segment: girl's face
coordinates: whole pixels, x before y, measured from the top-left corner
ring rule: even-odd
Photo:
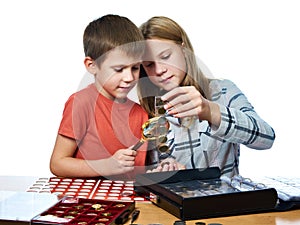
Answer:
[[[158,39],[150,39],[146,41],[146,49],[143,60],[143,66],[152,83],[161,88],[168,91],[176,87],[181,83],[185,76],[186,72],[186,64],[182,46],[180,46],[171,41],[169,41]]]
[[[96,74],[95,79],[95,83],[98,90],[106,97],[113,100],[120,102],[124,102],[129,92],[135,85],[139,77],[141,63],[140,59],[133,58],[129,56],[125,53],[118,49],[114,49],[107,53],[106,57],[99,67],[97,66]]]

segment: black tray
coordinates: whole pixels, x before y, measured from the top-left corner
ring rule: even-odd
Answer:
[[[243,214],[273,210],[275,208],[278,197],[275,188],[255,189],[241,191],[235,188],[220,178],[220,170],[216,167],[201,170],[196,169],[173,171],[154,173],[149,173],[137,175],[135,185],[136,193],[144,195],[150,199],[153,203],[174,215],[182,220],[188,220],[224,216]]]

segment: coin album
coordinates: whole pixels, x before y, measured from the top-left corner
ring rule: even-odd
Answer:
[[[254,187],[247,186],[241,181],[238,189],[231,180],[221,178],[220,170],[216,166],[202,170],[194,169],[141,174],[137,176],[135,184],[135,193],[146,197],[156,205],[174,215],[182,220],[187,220],[225,216],[253,213],[272,210],[275,208],[278,198],[275,188],[268,188],[260,186]]]
[[[77,225],[81,224],[90,225],[107,225],[124,224],[128,220],[129,216],[135,208],[135,201],[113,201],[90,199],[79,198],[73,197],[65,197],[56,204],[40,214],[31,220],[31,224],[41,225],[41,224],[45,225],[56,224]]]

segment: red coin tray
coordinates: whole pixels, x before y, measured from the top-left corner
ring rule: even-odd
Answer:
[[[92,199],[88,199],[72,197],[65,197],[60,201],[52,207],[43,212],[39,215],[32,219],[31,224],[41,224],[45,225],[56,224],[77,225],[81,224],[92,225],[108,225],[123,224],[128,220],[129,216],[135,207],[135,201],[112,201]]]

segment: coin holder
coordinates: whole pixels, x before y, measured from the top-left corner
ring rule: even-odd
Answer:
[[[161,96],[155,96],[154,100],[155,110],[155,116],[162,116],[166,113],[166,109],[165,111],[164,106],[165,102],[161,99]]]
[[[99,178],[92,179],[76,178],[69,178],[53,177],[47,178],[40,178],[33,184],[28,188],[27,192],[36,192],[41,193],[46,192],[55,194],[59,196],[69,196],[81,198],[92,199],[108,200],[119,201],[146,201],[143,197],[135,195],[134,186],[133,181],[126,181],[110,180]]]
[[[105,225],[119,224],[123,224],[128,218],[131,213],[135,207],[135,201],[118,201],[118,202],[103,200],[89,199],[66,197],[62,199],[56,204],[39,215],[32,219],[31,224],[42,224],[46,225],[55,224],[62,224],[71,225],[80,224],[93,225],[101,223]]]

